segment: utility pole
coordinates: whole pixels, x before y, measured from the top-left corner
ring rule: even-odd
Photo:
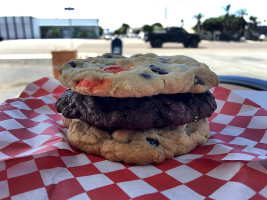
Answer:
[[[73,49],[72,36],[72,24],[71,17],[69,17],[69,30],[71,42],[71,49]],[[68,11],[72,11],[75,9],[71,7],[67,7],[67,8],[64,9]]]
[[[168,25],[167,21],[168,15],[168,6],[169,5],[165,4],[165,11],[164,15],[165,14],[164,18],[164,22],[165,24],[164,23],[165,29]]]

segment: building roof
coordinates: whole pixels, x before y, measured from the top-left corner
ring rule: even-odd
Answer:
[[[39,26],[69,26],[71,22],[72,27],[73,26],[98,26],[98,19],[37,19]]]

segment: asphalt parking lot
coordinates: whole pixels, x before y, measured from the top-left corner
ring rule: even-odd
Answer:
[[[82,58],[99,55],[111,51],[111,41],[102,39],[95,40],[95,39],[36,39],[32,40],[12,40],[0,42],[0,103],[7,99],[17,97],[23,90],[28,83],[46,76],[53,76],[52,68],[51,51],[58,50],[70,50],[72,46],[78,53],[78,57]],[[267,42],[257,42],[253,41],[237,42],[202,41],[198,48],[184,48],[182,44],[172,43],[163,44],[163,48],[157,49],[151,48],[149,44],[139,39],[123,39],[123,56],[130,56],[137,53],[146,53],[151,52],[160,55],[184,55],[189,56],[199,61],[207,64],[213,71],[219,75],[236,75],[262,79],[267,81]]]

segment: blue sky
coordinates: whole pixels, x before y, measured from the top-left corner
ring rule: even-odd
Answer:
[[[196,20],[193,16],[199,13],[204,15],[202,21],[210,17],[216,17],[225,14],[223,7],[229,4],[231,4],[230,13],[234,13],[240,9],[246,9],[248,16],[256,16],[261,23],[267,25],[267,16],[266,12],[267,4],[267,0],[214,0],[44,0],[6,0],[1,2],[0,13],[1,16],[31,16],[39,18],[88,18],[99,19],[99,25],[104,28],[108,28],[112,30],[119,28],[122,23],[126,23],[133,27],[139,27],[145,24],[152,24],[156,22],[160,22],[165,26],[180,26],[182,18],[184,21],[184,26],[190,28],[196,24]],[[63,9],[66,7],[73,7],[75,11],[67,11]],[[167,18],[166,15],[166,9],[167,11]]]

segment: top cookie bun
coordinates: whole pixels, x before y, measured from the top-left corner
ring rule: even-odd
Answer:
[[[90,57],[86,59],[77,59],[70,61],[59,68],[60,75],[59,80],[64,86],[74,91],[84,95],[107,97],[116,97],[120,98],[133,97],[139,97],[150,96],[160,94],[167,94],[184,93],[188,92],[193,93],[202,93],[219,84],[219,80],[216,74],[210,70],[208,66],[189,57],[181,55],[171,56],[159,56],[155,54],[149,53],[147,54],[138,54],[128,57],[106,54],[96,57]]]

